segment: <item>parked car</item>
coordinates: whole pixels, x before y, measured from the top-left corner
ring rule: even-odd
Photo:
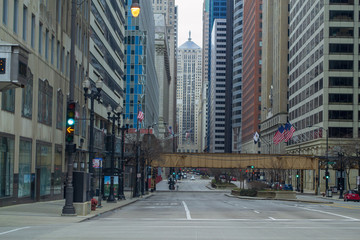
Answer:
[[[293,188],[291,184],[286,184],[283,186],[283,190],[293,191]]]
[[[355,201],[360,202],[360,199],[359,192],[352,190],[348,190],[350,191],[346,191],[344,195],[344,201]]]
[[[187,179],[187,174],[183,174],[183,179]]]
[[[195,177],[193,176],[192,175],[191,180],[195,180]]]
[[[237,181],[237,180],[234,176],[233,178],[232,176],[231,181]]]

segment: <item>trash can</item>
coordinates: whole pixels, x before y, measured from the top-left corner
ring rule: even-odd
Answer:
[[[326,196],[328,197],[332,197],[332,191],[333,190],[329,189],[328,188]]]

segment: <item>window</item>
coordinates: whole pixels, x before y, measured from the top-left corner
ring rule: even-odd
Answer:
[[[44,80],[39,79],[39,84],[38,105],[38,122],[48,125],[51,125],[52,121],[52,105],[53,89],[49,84],[47,80],[43,81]]]
[[[352,11],[346,11],[340,10],[342,11],[336,10],[330,10],[330,12],[329,17],[330,21],[353,21],[354,19],[354,12]]]
[[[353,78],[351,77],[329,77],[329,87],[337,87],[341,86],[352,87],[353,85]]]
[[[353,136],[353,128],[337,127],[329,127],[329,138],[352,138]]]
[[[3,21],[4,25],[7,25],[8,21],[8,0],[3,0]]]
[[[28,11],[26,6],[24,6],[23,9],[23,33],[22,31],[23,36],[22,36],[24,41],[28,40],[27,39],[27,13]]]
[[[353,103],[353,95],[351,94],[329,94],[329,103]]]
[[[49,43],[49,31],[50,30],[46,29],[45,38],[45,57],[48,61],[48,51],[49,45],[48,47]]]
[[[13,29],[14,33],[17,33],[18,31],[18,13],[19,9],[18,8],[19,4],[18,0],[14,0],[14,5],[13,20]]]
[[[50,194],[51,184],[51,172],[52,152],[51,145],[45,144],[37,143],[36,150],[36,167],[40,172],[40,196],[48,195]]]
[[[39,49],[38,49],[40,56],[42,53],[42,29],[43,25],[40,21],[39,26],[39,39],[38,37],[39,41],[39,46],[38,44]]]
[[[2,147],[0,147],[0,167],[1,171],[0,186],[0,198],[12,196],[13,192],[14,160],[14,139],[0,136],[0,142]]]
[[[56,128],[59,129],[63,129],[64,123],[63,103],[64,97],[62,92],[60,88],[57,92],[57,115]]]
[[[15,89],[8,89],[10,90],[3,91],[2,94],[2,110],[3,110],[15,113],[14,112],[15,110]]]
[[[330,110],[329,113],[329,119],[334,120],[353,120],[353,111],[348,111],[334,110]]]
[[[28,118],[32,118],[32,108],[33,90],[33,76],[29,70],[28,72],[29,76],[27,77],[27,81],[25,86],[22,90],[22,116]]]
[[[54,45],[55,39],[54,35],[52,35],[51,42],[51,64],[54,64]]]
[[[18,193],[18,197],[23,197],[30,196],[31,184],[31,174],[32,152],[32,145],[30,141],[28,141],[20,140],[19,163],[19,174]]]
[[[353,53],[353,44],[329,44],[329,53],[335,53],[337,54],[342,53],[346,53],[350,54]]]
[[[341,60],[329,60],[329,70],[353,70],[353,61]]]
[[[34,48],[35,48],[35,15],[32,15],[31,22],[31,47]]]

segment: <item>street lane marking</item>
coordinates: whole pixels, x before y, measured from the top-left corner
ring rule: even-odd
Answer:
[[[360,210],[360,206],[352,205],[346,205],[335,203],[333,204],[323,204],[327,206],[340,208],[353,209]]]
[[[31,227],[22,227],[24,228],[19,228],[15,229],[5,232],[0,233],[0,235],[3,235],[17,231],[30,228]]]
[[[258,214],[261,212],[255,211],[254,212]]]
[[[273,220],[277,220],[275,218],[269,217],[269,219]]]
[[[185,202],[183,200],[182,203],[184,207],[186,214],[187,220],[191,220],[192,219],[190,213],[190,212]]]
[[[354,218],[342,215],[329,212],[319,210],[306,208],[302,207],[297,207],[303,209],[310,211],[318,212],[331,215],[340,217],[348,219],[355,221],[360,221],[359,219]]]

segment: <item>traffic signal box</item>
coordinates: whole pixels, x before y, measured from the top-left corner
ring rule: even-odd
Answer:
[[[67,143],[73,143],[74,139],[75,129],[74,130],[75,120],[75,102],[69,102],[67,106],[67,111],[66,128],[66,138],[65,138]]]
[[[4,58],[0,58],[0,74],[5,74],[6,72],[6,59]]]

